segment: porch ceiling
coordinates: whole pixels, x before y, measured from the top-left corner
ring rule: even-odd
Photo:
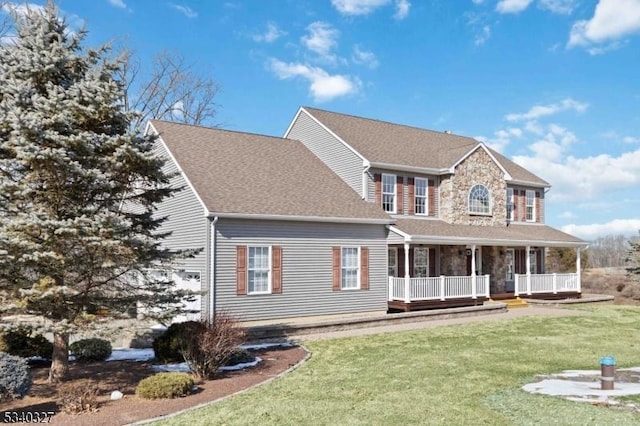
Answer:
[[[396,224],[389,228],[394,232],[403,236],[408,235],[411,242],[433,244],[448,244],[452,245],[471,244],[501,246],[509,245],[520,246],[573,247],[585,247],[589,244],[585,241],[551,227],[540,224],[521,224],[511,223],[507,226],[481,226],[450,224],[440,220],[428,219],[403,219],[396,219]]]

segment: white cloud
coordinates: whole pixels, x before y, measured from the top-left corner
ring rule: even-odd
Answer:
[[[609,235],[617,235],[622,234],[628,236],[637,235],[640,228],[640,219],[616,219],[606,223],[582,225],[570,224],[562,227],[563,231],[587,240],[593,240],[599,237]]]
[[[411,5],[411,3],[407,0],[396,0],[396,13],[394,14],[394,18],[398,20],[400,20],[404,19],[408,16]]]
[[[334,28],[328,23],[320,21],[316,21],[307,26],[308,34],[301,37],[302,44],[308,49],[318,54],[322,58],[333,63],[336,59],[334,55],[330,53],[337,45],[337,40],[340,34],[338,30]]]
[[[502,129],[495,132],[493,138],[488,138],[480,136],[475,138],[485,143],[485,144],[491,148],[499,152],[504,152],[507,145],[511,142],[512,138],[518,138],[522,137],[523,133],[521,129],[517,128],[509,128],[507,129]]]
[[[340,13],[344,15],[367,15],[380,7],[388,4],[391,0],[331,0],[332,4],[338,11]]]
[[[18,16],[24,16],[30,11],[34,11],[42,13],[44,11],[44,7],[40,5],[32,3],[14,3],[8,2],[1,5],[1,9],[9,13],[13,12]]]
[[[553,188],[549,194],[550,198],[567,201],[588,200],[613,191],[636,188],[640,183],[640,149],[615,156],[605,154],[580,158],[579,157],[550,154],[542,154],[539,145],[533,156],[515,156],[513,160],[527,169],[553,183]],[[565,151],[556,144],[555,149],[560,149],[562,155]]]
[[[476,36],[474,40],[474,44],[477,46],[483,45],[490,37],[491,35],[491,29],[489,25],[485,25],[480,32],[480,33],[476,34]]]
[[[538,4],[540,8],[550,11],[553,13],[560,14],[568,15],[572,13],[575,8],[576,4],[576,0],[539,0]]]
[[[252,39],[257,42],[262,42],[271,43],[275,41],[279,38],[287,34],[286,32],[282,30],[273,22],[268,22],[265,32],[258,34],[253,35]]]
[[[190,8],[191,7],[170,3],[169,4],[170,6],[180,12],[185,16],[188,18],[194,18],[198,16],[197,12]]]
[[[310,84],[309,90],[315,101],[320,102],[328,101],[338,97],[354,94],[359,92],[362,85],[361,81],[356,77],[341,75],[331,75],[321,68],[299,63],[287,63],[271,58],[268,64],[269,69],[281,80],[299,77],[307,80]]]
[[[525,113],[514,113],[508,114],[504,117],[509,121],[535,120],[542,117],[552,115],[562,111],[573,110],[580,113],[585,111],[588,107],[588,104],[577,101],[570,98],[567,98],[558,103],[546,105],[539,105],[533,106],[530,110]]]
[[[113,6],[120,8],[127,8],[127,6],[123,0],[108,0],[109,3]]]
[[[376,55],[372,52],[361,49],[362,48],[358,45],[353,46],[353,52],[352,59],[354,63],[365,65],[372,69],[377,67],[379,65],[379,61],[377,59]]]
[[[532,0],[500,0],[496,6],[496,10],[500,13],[506,14],[511,13],[518,13],[523,11],[531,4]]]
[[[627,144],[631,144],[640,143],[640,138],[637,137],[627,136],[623,138],[623,142]]]
[[[569,211],[564,211],[566,212],[561,213],[558,217],[562,219],[572,219],[576,217],[575,214]]]
[[[473,3],[477,5],[481,4],[485,1],[483,0],[472,0]]]
[[[572,27],[567,45],[568,48],[579,46],[588,48],[590,54],[600,54],[619,47],[618,42],[625,37],[640,31],[640,0],[600,0],[596,6],[593,17],[589,20],[576,21]]]

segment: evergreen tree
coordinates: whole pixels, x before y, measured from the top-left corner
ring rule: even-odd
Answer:
[[[0,228],[0,295],[6,313],[31,314],[46,319],[55,338],[49,381],[63,379],[68,371],[68,345],[70,332],[96,319],[89,312],[99,306],[115,316],[134,306],[146,306],[169,317],[178,313],[184,293],[173,291],[171,280],[150,274],[149,270],[167,268],[176,255],[161,246],[162,235],[159,230],[164,218],[154,217],[155,205],[172,193],[167,175],[162,171],[163,161],[153,154],[153,139],[130,130],[135,117],[124,109],[122,84],[116,78],[122,64],[109,59],[109,48],[89,49],[82,46],[86,31],[74,33],[59,16],[55,5],[50,1],[45,8],[14,15],[16,35],[12,42],[0,45]]]
[[[639,235],[633,238],[628,241],[629,248],[628,252],[628,256],[626,260],[627,268],[626,268],[628,276],[636,281],[640,281],[640,231]]]

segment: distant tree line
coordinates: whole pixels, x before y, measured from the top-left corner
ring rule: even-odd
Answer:
[[[617,235],[612,234],[597,238],[589,243],[589,247],[581,252],[581,263],[583,268],[626,267],[634,256],[634,248],[637,255],[640,244],[640,237],[636,236],[629,238],[621,234]],[[552,272],[570,272],[575,271],[576,259],[576,250],[572,248],[551,248],[547,251],[546,266],[547,271]]]

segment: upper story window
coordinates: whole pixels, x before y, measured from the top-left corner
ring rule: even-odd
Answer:
[[[397,198],[396,189],[396,176],[391,174],[382,174],[382,207],[385,212],[392,213],[396,213],[396,202]]]
[[[507,192],[506,205],[507,210],[506,214],[507,220],[512,221],[514,220],[514,189],[512,188],[507,188]]]
[[[531,222],[535,221],[535,191],[531,190],[527,190],[526,193],[526,221]]]
[[[415,215],[428,215],[428,179],[422,178],[415,178]]]
[[[491,196],[489,191],[485,185],[477,184],[472,187],[469,194],[469,200],[468,205],[469,213],[474,214],[487,215],[491,215]]]

